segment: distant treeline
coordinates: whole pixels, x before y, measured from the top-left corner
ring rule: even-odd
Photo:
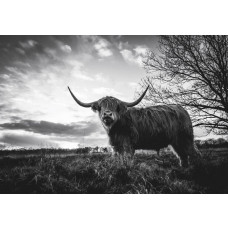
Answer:
[[[228,141],[226,139],[222,138],[217,138],[219,139],[215,139],[199,140],[195,140],[195,142],[198,148],[201,149],[216,148],[228,148]]]
[[[74,154],[80,154],[99,153],[106,153],[110,152],[109,148],[105,147],[85,147],[81,148],[70,149],[52,148],[48,148],[32,149],[28,149],[24,148],[13,150],[8,149],[6,150],[0,150],[0,156],[9,156],[16,155],[14,156],[21,155],[62,155],[67,154],[65,155]]]
[[[109,153],[113,150],[109,147],[100,147],[96,146],[98,147],[86,147],[71,149],[51,148],[46,148],[34,149],[30,148],[12,149],[0,149],[0,156],[9,156],[32,155],[36,155],[40,156],[45,155],[67,155],[81,154],[98,153]],[[228,148],[228,140],[227,140],[223,138],[219,138],[219,139],[196,140],[195,141],[196,144],[199,149],[218,148]]]

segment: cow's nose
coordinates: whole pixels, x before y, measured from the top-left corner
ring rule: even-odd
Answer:
[[[107,111],[105,112],[104,113],[104,117],[111,117],[112,116],[112,112],[108,111]]]

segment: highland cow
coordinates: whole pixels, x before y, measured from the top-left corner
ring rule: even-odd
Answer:
[[[113,97],[107,96],[91,103],[84,103],[77,99],[68,87],[69,90],[73,98],[80,106],[87,107],[91,107],[93,111],[98,112],[102,124],[108,135],[111,146],[113,146],[114,151],[120,154],[126,154],[134,155],[136,149],[143,149],[159,150],[170,145],[173,147],[180,160],[180,165],[187,167],[189,163],[189,158],[194,158],[198,157],[198,150],[195,148],[192,123],[188,113],[181,105],[160,105],[143,108],[135,108],[135,106],[140,103],[147,91],[148,87],[140,97],[135,101],[131,103],[125,102]]]

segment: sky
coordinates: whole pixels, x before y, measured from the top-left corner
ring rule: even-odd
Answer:
[[[17,147],[33,148],[48,147],[75,148],[81,146],[108,146],[108,138],[96,114],[89,108],[79,107],[72,98],[67,88],[68,85],[76,96],[81,100],[85,102],[95,101],[106,95],[110,95],[126,101],[133,101],[136,97],[136,91],[142,78],[146,75],[142,62],[148,49],[156,51],[159,36],[0,36],[0,125],[0,148]]]

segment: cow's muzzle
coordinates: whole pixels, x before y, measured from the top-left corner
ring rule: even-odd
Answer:
[[[105,124],[106,125],[108,126],[112,124],[114,121],[112,118],[108,117],[104,117],[102,120]]]
[[[112,112],[107,111],[106,113],[105,111],[102,117],[102,121],[106,124],[104,125],[108,125],[107,126],[112,124],[114,121],[114,117],[112,113]]]

